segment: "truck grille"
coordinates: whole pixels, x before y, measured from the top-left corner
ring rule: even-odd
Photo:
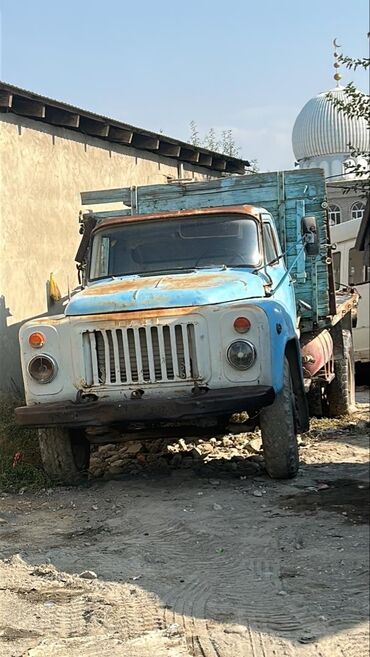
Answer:
[[[86,331],[82,333],[85,365],[85,376],[87,385],[148,383],[193,380],[199,376],[197,362],[194,323],[148,326],[136,328],[126,328]]]

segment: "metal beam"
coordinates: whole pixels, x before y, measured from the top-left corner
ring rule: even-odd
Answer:
[[[45,118],[45,104],[31,99],[14,95],[12,102],[12,111],[27,116],[37,118]]]
[[[204,153],[200,153],[199,155],[199,159],[198,163],[200,166],[204,166],[211,167],[212,165],[212,156]]]
[[[138,133],[134,133],[131,145],[140,149],[155,151],[159,150],[159,145],[160,141],[159,139],[151,136],[145,135]]]
[[[80,120],[80,115],[75,113],[70,112],[51,106],[46,106],[45,120],[53,124],[73,128],[79,128]]]
[[[111,125],[109,129],[108,139],[121,143],[129,145],[132,141],[134,132],[127,130]]]
[[[212,164],[212,168],[213,168],[219,171],[224,171],[226,170],[227,160],[221,157],[213,157]]]
[[[87,118],[89,117],[80,116],[80,122],[79,127],[80,131],[88,134],[93,136],[102,137],[107,137],[109,132],[109,125],[100,121],[93,119]]]
[[[180,159],[193,163],[198,163],[200,156],[200,152],[195,149],[181,147]]]
[[[159,149],[159,153],[165,156],[178,158],[180,154],[181,148],[179,145],[164,141],[160,140]]]
[[[250,165],[247,163],[243,164],[242,162],[238,163],[232,162],[227,162],[226,166],[226,170],[228,173],[232,173],[244,175],[245,173],[245,167]]]
[[[13,94],[12,94],[8,91],[4,90],[0,90],[0,111],[6,111],[12,107]]]

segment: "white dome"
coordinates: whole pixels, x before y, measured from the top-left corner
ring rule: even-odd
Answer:
[[[308,158],[350,152],[349,144],[357,150],[365,151],[369,150],[369,135],[365,118],[351,118],[337,109],[327,97],[328,92],[324,92],[308,101],[299,114],[293,127],[292,140],[294,155],[298,161]],[[330,91],[339,100],[347,100],[343,87],[338,87]]]

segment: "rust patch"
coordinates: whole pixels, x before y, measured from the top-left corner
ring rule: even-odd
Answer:
[[[85,323],[98,321],[99,322],[117,322],[132,321],[150,319],[155,319],[161,317],[183,316],[195,313],[199,311],[199,306],[193,306],[191,307],[173,308],[153,309],[144,311],[140,310],[124,312],[110,313],[104,313],[87,315],[71,316],[66,317],[71,321],[85,322]]]
[[[152,277],[148,276],[133,279],[114,281],[109,283],[99,284],[84,289],[83,296],[99,296],[116,293],[122,291],[132,290],[136,291],[150,287],[155,287],[161,290],[194,289],[196,288],[221,285],[225,283],[224,277],[213,274],[197,274],[185,275],[180,272],[176,275],[154,275],[155,281],[151,280]]]
[[[199,312],[199,306],[192,306],[190,307],[185,307],[163,308],[147,310],[140,310],[124,312],[97,313],[85,315],[76,315],[64,316],[57,322],[51,317],[41,318],[34,322],[34,326],[43,325],[53,325],[63,321],[80,322],[88,323],[97,321],[100,322],[125,322],[159,318],[164,317],[183,316],[194,313]]]
[[[32,320],[28,320],[27,324],[29,327],[33,326],[35,327],[39,325],[57,325],[64,321],[67,317],[64,315],[62,316],[61,316],[56,319],[55,316],[52,316],[40,318],[36,318]]]
[[[192,217],[202,215],[207,216],[221,214],[238,214],[249,215],[256,219],[259,219],[260,209],[252,205],[235,205],[233,206],[223,206],[212,208],[200,208],[156,213],[137,215],[133,215],[108,218],[100,222],[98,226],[94,229],[93,234],[98,231],[107,227],[120,225],[134,222],[155,220],[162,219],[166,220],[177,219],[183,217]]]

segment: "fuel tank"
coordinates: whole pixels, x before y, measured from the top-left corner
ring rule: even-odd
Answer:
[[[330,360],[333,354],[333,341],[329,331],[323,329],[316,337],[305,344],[301,348],[302,362],[305,374],[313,376]]]

